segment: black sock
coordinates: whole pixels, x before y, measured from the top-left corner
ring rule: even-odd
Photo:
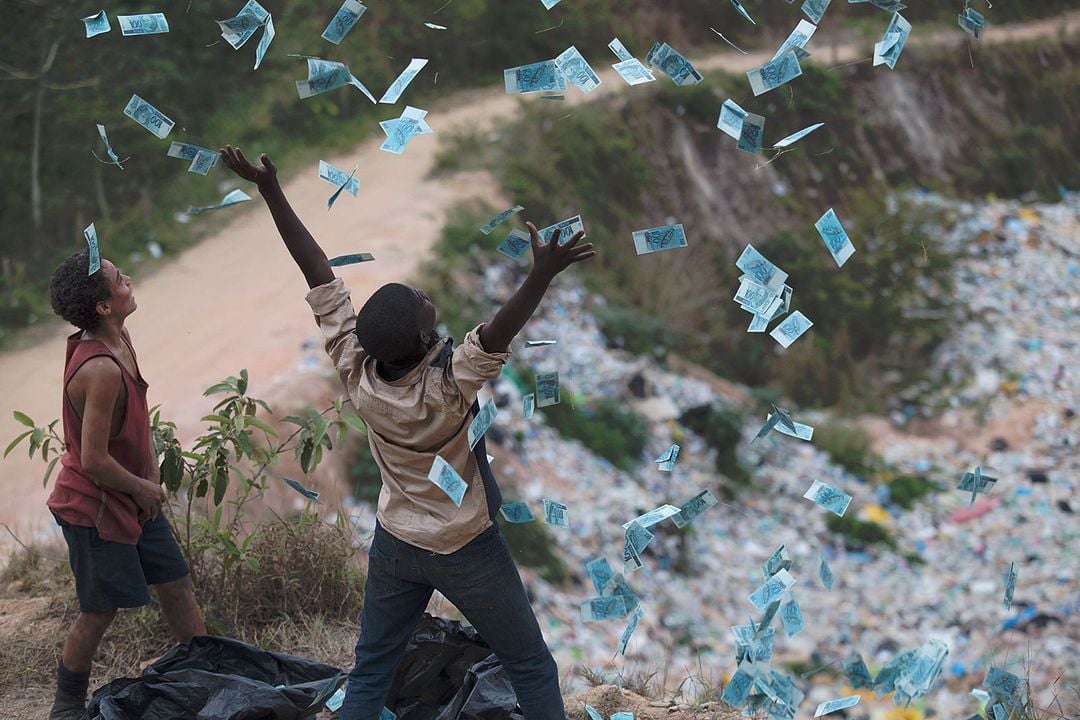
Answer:
[[[90,671],[82,672],[74,672],[66,668],[62,661],[58,664],[57,675],[59,691],[66,695],[77,698],[85,698],[88,691],[90,676]]]

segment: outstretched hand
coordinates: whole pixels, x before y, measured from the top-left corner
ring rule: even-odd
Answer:
[[[230,145],[226,145],[225,148],[220,149],[219,153],[225,165],[241,178],[255,183],[261,188],[275,181],[277,174],[277,169],[266,153],[261,154],[260,159],[261,166],[254,165],[246,159],[240,148],[234,148]]]
[[[556,229],[549,242],[543,243],[534,224],[528,221],[526,224],[530,233],[533,256],[533,265],[532,272],[536,272],[548,278],[552,278],[573,264],[591,258],[597,254],[590,242],[579,246],[578,242],[585,235],[583,230],[576,233],[565,244],[559,245],[559,239],[562,229]]]

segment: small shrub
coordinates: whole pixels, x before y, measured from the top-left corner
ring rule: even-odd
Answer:
[[[741,430],[744,423],[744,416],[737,411],[729,408],[718,408],[711,405],[702,405],[687,410],[679,419],[680,424],[703,438],[709,447],[716,451],[715,467],[718,472],[730,480],[733,485],[740,487],[748,485],[750,480],[749,474],[739,461],[735,450],[741,438]]]
[[[829,530],[844,537],[846,548],[854,550],[860,550],[875,545],[883,545],[895,550],[897,546],[895,541],[888,529],[878,523],[860,520],[852,515],[847,515],[839,517],[830,513],[825,524]]]
[[[553,551],[554,542],[545,525],[540,522],[518,523],[507,523],[500,515],[498,519],[500,530],[504,536],[515,560],[523,566],[536,569],[542,578],[555,585],[561,585],[567,578],[567,570],[561,559]]]
[[[816,427],[814,437],[814,444],[829,455],[831,461],[856,476],[863,477],[871,473],[876,463],[870,449],[870,440],[867,434],[853,424],[838,422],[828,422]]]
[[[640,460],[647,442],[647,420],[636,413],[626,409],[622,402],[609,398],[603,398],[587,406],[575,408],[564,399],[560,404],[543,408],[544,420],[565,438],[579,441],[594,453],[603,457],[620,469],[632,470]]]
[[[907,475],[898,475],[888,480],[886,484],[889,490],[891,499],[894,503],[907,510],[912,509],[916,501],[936,489],[937,485],[923,476]]]

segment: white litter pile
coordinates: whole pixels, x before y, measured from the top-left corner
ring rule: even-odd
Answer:
[[[1080,410],[1076,367],[1080,367],[1080,197],[1073,195],[1061,204],[1028,206],[999,202],[950,206],[961,218],[944,242],[967,249],[957,268],[955,302],[972,310],[935,355],[935,368],[957,383],[936,391],[944,424],[963,422],[959,411],[979,403],[984,417],[1006,412],[1021,399],[1041,403],[1033,444],[978,454],[959,451],[954,443],[914,438],[908,446],[900,429],[884,459],[899,471],[922,474],[951,489],[977,463],[1000,480],[989,496],[968,513],[969,495],[949,490],[928,496],[910,512],[888,503],[886,494],[839,468],[812,445],[774,433],[750,448],[749,443],[764,418],[748,417],[739,454],[752,475],[753,489],[729,506],[719,505],[698,518],[689,534],[662,523],[645,556],[646,568],[628,576],[646,611],[625,658],[611,662],[624,621],[582,624],[577,606],[593,592],[582,565],[600,554],[621,568],[622,523],[665,502],[679,505],[704,488],[719,488],[711,453],[702,440],[687,432],[674,473],[659,473],[649,461],[675,440],[663,413],[648,423],[649,444],[639,470],[624,472],[546,426],[539,417],[521,419],[521,391],[506,379],[495,384],[495,394],[509,396],[496,424],[524,439],[490,446],[498,476],[536,509],[545,496],[568,505],[571,529],[547,528],[574,579],[559,589],[523,569],[550,644],[564,671],[577,662],[610,670],[667,667],[669,689],[702,666],[716,680],[734,671],[732,627],[757,614],[746,598],[761,582],[761,564],[782,543],[789,548],[798,582],[794,590],[808,623],[805,631],[789,639],[778,626],[774,665],[822,666],[858,650],[874,670],[899,651],[938,637],[950,646],[943,683],[922,702],[948,716],[978,709],[969,691],[979,685],[988,663],[1029,674],[1036,701],[1044,705],[1080,677],[1080,588],[1077,580],[1080,528],[1075,511],[1080,456],[1075,451],[1080,423],[1069,411]],[[637,374],[674,414],[718,399],[705,383],[670,373],[651,360],[611,350],[586,307],[595,300],[570,280],[560,277],[520,339],[558,339],[558,345],[527,349],[515,343],[516,356],[538,371],[559,370],[565,402],[607,397],[635,402],[627,386]],[[856,497],[848,513],[883,504],[899,549],[851,552],[824,526],[828,513],[800,497],[813,480],[821,480]],[[825,671],[802,680],[809,705],[848,690],[842,677]],[[497,265],[485,277],[488,296],[507,297],[514,278]],[[1003,609],[1003,572],[1014,561],[1020,573],[1012,610]],[[686,576],[673,571],[681,533],[685,535],[694,570]],[[838,580],[830,593],[817,580],[818,553],[826,555]],[[1047,482],[1029,482],[1028,471],[1044,472]],[[926,564],[913,564],[904,557],[918,554]]]

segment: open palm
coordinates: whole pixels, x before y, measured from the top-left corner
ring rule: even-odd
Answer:
[[[265,184],[271,182],[276,178],[277,169],[266,153],[260,155],[260,167],[249,162],[239,148],[233,148],[230,144],[218,151],[226,166],[241,178],[255,183],[261,187]]]

